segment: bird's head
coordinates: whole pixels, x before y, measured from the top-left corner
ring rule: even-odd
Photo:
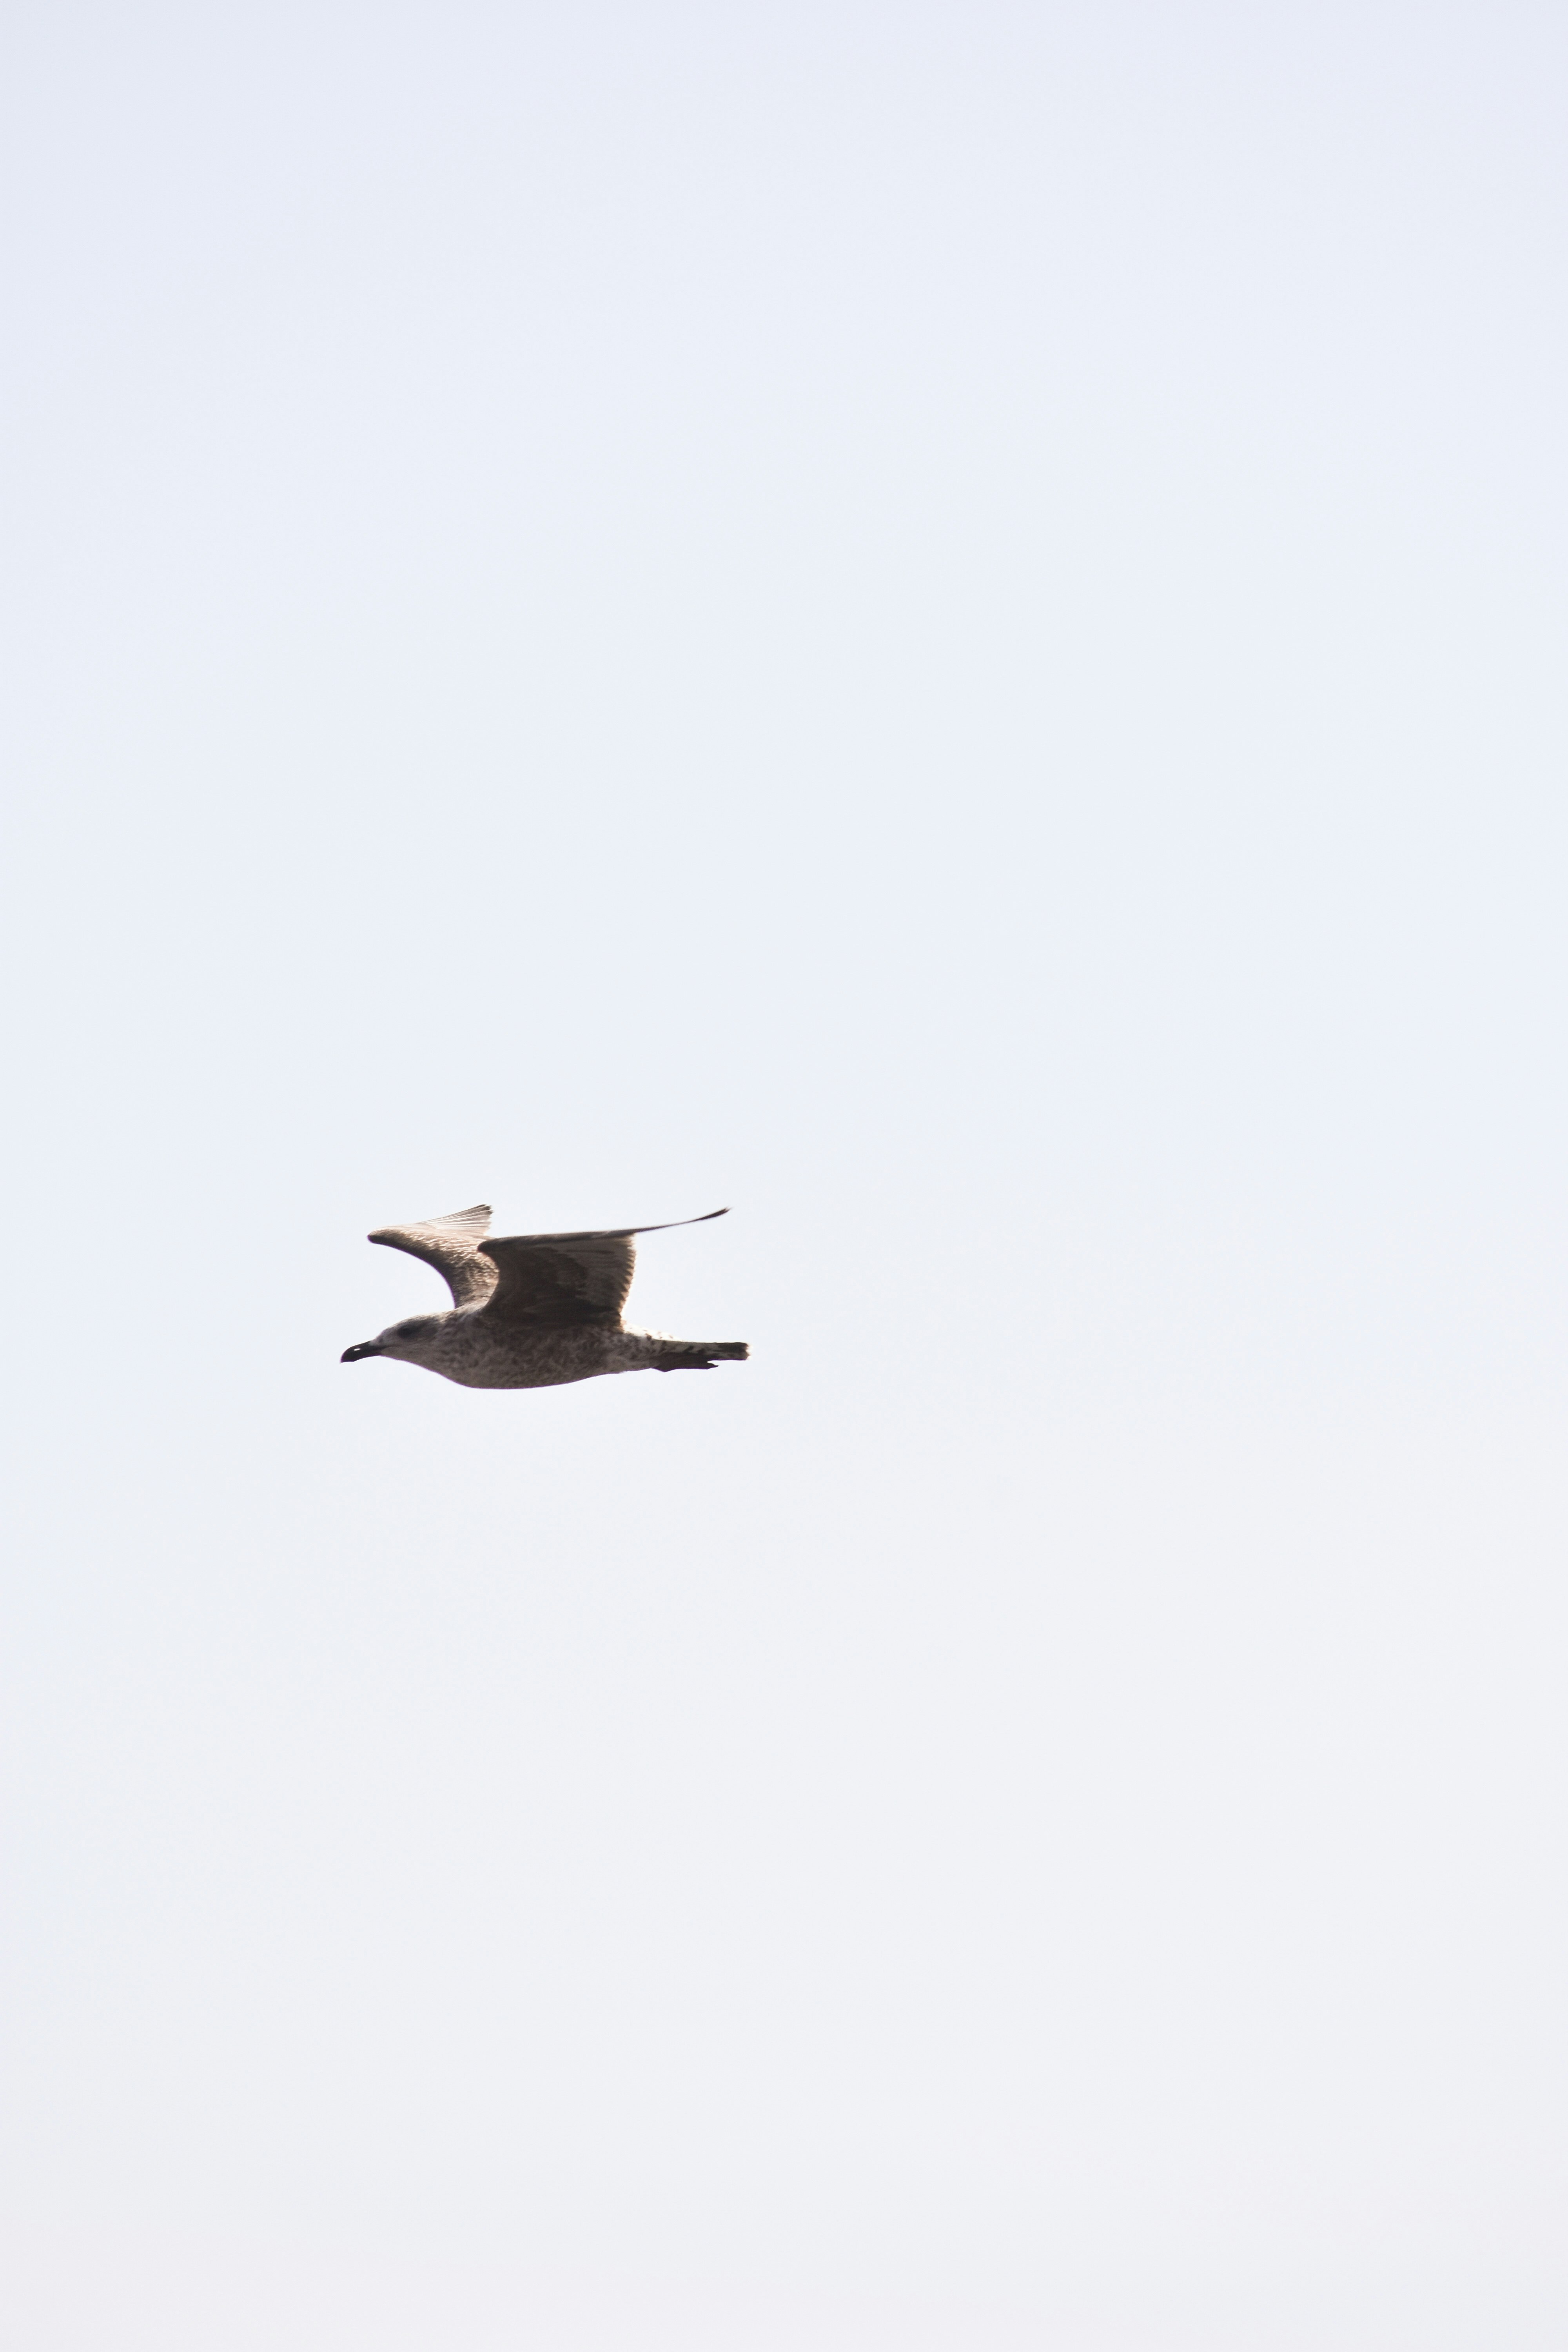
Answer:
[[[443,1318],[439,1317],[417,1317],[405,1319],[386,1328],[374,1340],[353,1345],[344,1351],[340,1360],[346,1363],[375,1356],[387,1356],[417,1362],[422,1360],[430,1342],[439,1328]]]

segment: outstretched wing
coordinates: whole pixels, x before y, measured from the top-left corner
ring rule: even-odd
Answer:
[[[479,1252],[492,1214],[488,1205],[480,1204],[468,1210],[416,1223],[377,1230],[367,1236],[372,1243],[394,1247],[426,1261],[446,1276],[456,1307],[461,1310],[481,1307],[496,1287],[497,1266]]]
[[[671,1229],[668,1224],[645,1227],[558,1234],[499,1237],[481,1244],[483,1254],[499,1270],[499,1281],[484,1312],[493,1319],[536,1328],[568,1328],[589,1325],[618,1326],[631,1284],[635,1261],[634,1237],[640,1233]],[[721,1210],[679,1223],[705,1222],[728,1213]]]

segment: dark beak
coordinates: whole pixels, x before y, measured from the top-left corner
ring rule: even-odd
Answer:
[[[340,1360],[348,1363],[385,1352],[377,1343],[362,1343],[351,1347],[344,1351]]]

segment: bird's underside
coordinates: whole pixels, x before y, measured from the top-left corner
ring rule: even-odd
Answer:
[[[483,1204],[441,1218],[374,1231],[367,1238],[421,1258],[443,1274],[455,1302],[450,1312],[409,1318],[343,1353],[343,1362],[380,1354],[416,1363],[470,1387],[519,1388],[555,1385],[637,1369],[710,1369],[717,1361],[747,1358],[746,1342],[687,1342],[626,1328],[622,1318],[635,1265],[635,1236],[661,1227],[488,1238],[490,1211]],[[728,1213],[722,1210],[682,1223],[706,1222]]]

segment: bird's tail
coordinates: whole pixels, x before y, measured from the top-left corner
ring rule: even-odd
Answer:
[[[719,1360],[745,1360],[749,1356],[749,1345],[744,1342],[693,1342],[662,1341],[654,1366],[663,1372],[680,1369],[709,1370]]]

